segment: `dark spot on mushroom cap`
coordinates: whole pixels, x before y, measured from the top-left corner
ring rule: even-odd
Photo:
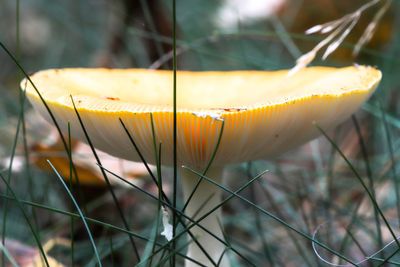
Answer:
[[[121,100],[117,97],[105,97],[105,99],[110,100],[116,101]]]
[[[211,110],[222,110],[226,112],[235,112],[244,111],[248,109],[246,108],[211,108]]]

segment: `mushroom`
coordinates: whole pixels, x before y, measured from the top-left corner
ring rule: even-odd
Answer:
[[[372,67],[358,65],[344,68],[316,67],[306,68],[289,77],[287,70],[271,71],[207,71],[201,72],[177,71],[177,153],[179,166],[184,165],[203,172],[212,158],[212,164],[206,175],[220,184],[224,165],[260,159],[269,159],[306,142],[318,136],[319,132],[314,123],[327,130],[336,126],[348,118],[373,93],[381,78],[380,71]],[[173,145],[173,76],[171,71],[138,69],[77,69],[47,70],[36,73],[31,78],[63,130],[67,131],[67,123],[70,123],[72,136],[85,141],[85,136],[78,121],[71,98],[74,102],[94,146],[99,149],[118,157],[139,162],[139,156],[132,148],[126,130],[130,132],[143,156],[150,163],[156,163],[151,118],[153,119],[154,131],[157,141],[162,143],[161,157],[163,165],[172,165]],[[224,244],[198,226],[189,229],[197,241],[189,244],[187,255],[208,267],[222,259],[220,266],[229,266]],[[220,203],[221,189],[206,181],[202,181],[193,195],[185,213],[195,221]],[[201,226],[207,229],[223,241],[223,236],[219,221],[222,212],[218,209],[199,222]],[[181,175],[184,198],[188,199],[200,178],[192,172],[182,168]],[[34,87],[29,84],[26,89],[27,95],[34,107],[50,122],[50,117]],[[200,243],[212,260],[198,247]],[[186,266],[197,265],[186,259]],[[121,119],[127,129],[121,127]],[[221,138],[222,123],[224,126]]]
[[[95,164],[96,160],[89,145],[80,141],[74,139],[70,141],[71,145],[71,150],[73,154],[73,161],[79,180],[80,185],[91,187],[103,187],[107,186],[100,168]],[[64,147],[59,137],[51,145],[44,142],[35,142],[30,147],[30,151],[32,155],[31,159],[34,164],[41,169],[49,172],[53,170],[47,160],[51,161],[53,165],[57,170],[68,182],[71,175],[70,162],[69,158],[63,153]],[[125,160],[114,157],[101,151],[97,151],[96,154],[101,160],[103,167],[113,170],[117,175],[122,176],[139,185],[142,177],[149,176],[144,164]],[[126,186],[127,184],[115,177],[109,177],[109,180],[112,185],[117,185]],[[59,135],[52,129],[49,134]],[[71,182],[75,184],[76,180],[72,178]]]

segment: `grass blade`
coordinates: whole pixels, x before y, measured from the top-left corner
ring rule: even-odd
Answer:
[[[382,102],[379,102],[379,106],[381,111],[383,124],[388,147],[391,164],[391,174],[395,191],[397,212],[399,223],[400,221],[400,194],[399,181],[397,175],[396,165],[393,148],[391,134],[389,130],[389,126],[387,121],[385,112],[381,103]]]
[[[88,217],[84,216],[84,219],[88,222],[108,228],[118,232],[123,233],[134,236],[136,238],[140,239],[144,241],[149,241],[149,239],[143,236],[137,234],[133,232],[105,222]],[[22,204],[37,208],[43,209],[52,212],[68,216],[75,218],[82,218],[80,214],[62,210],[45,205],[24,200],[19,200]],[[0,194],[0,197],[6,199],[14,201],[17,201],[17,199],[11,196],[3,195],[5,194]],[[158,243],[155,244],[159,246],[163,245],[164,244]]]
[[[316,124],[317,129],[321,132],[330,143],[340,155],[346,163],[356,177],[359,181],[370,199],[373,205],[377,210],[379,214],[385,223],[385,224],[396,243],[396,244],[400,249],[400,243],[386,218],[372,194],[363,180],[357,171],[346,156],[344,154],[341,150],[325,132],[322,128],[317,125]]]
[[[172,17],[173,23],[172,21],[173,47],[173,203],[173,207],[176,208],[177,206],[177,188],[178,170],[177,161],[178,163],[177,154],[177,66],[176,43],[176,0],[172,0]],[[177,216],[175,212],[173,212],[173,219],[172,217],[173,225],[173,238],[176,234],[177,224]],[[172,244],[172,249],[175,250],[176,248],[176,243],[174,238]],[[172,257],[172,266],[175,267],[175,253]]]
[[[280,218],[274,215],[243,197],[238,194],[237,189],[235,192],[228,189],[216,183],[211,179],[205,176],[202,176],[205,180],[219,187],[231,195],[225,200],[222,202],[224,203],[231,198],[236,197],[247,203],[259,211],[268,216],[300,235],[318,245],[332,253],[356,267],[356,263],[344,256],[335,251],[324,244],[314,239],[305,233],[295,228]],[[201,173],[197,172],[189,167],[183,167],[197,175],[201,176]],[[255,181],[253,179],[248,182]],[[247,187],[250,183],[246,183]],[[240,189],[242,190],[245,188],[241,187]],[[263,175],[266,171],[262,173]],[[202,220],[200,218],[198,221]]]
[[[166,206],[171,209],[179,215],[178,218],[182,217],[193,223],[189,226],[185,226],[187,225],[182,221],[181,222],[184,227],[184,231],[179,233],[176,237],[172,237],[177,239],[185,233],[187,232],[190,235],[194,242],[198,242],[195,238],[191,233],[189,229],[196,225],[206,232],[211,235],[226,246],[229,246],[224,240],[215,235],[206,228],[200,224],[197,223],[201,220],[195,221],[177,209],[172,206],[172,204],[166,201],[162,200],[162,204]],[[106,169],[104,170],[108,172],[124,182],[135,188],[146,195],[158,201],[159,199],[155,196],[137,186],[137,185],[133,184],[125,179],[109,170]],[[257,265],[252,264],[250,260],[249,260],[239,251],[234,248],[230,249],[240,257],[251,265],[255,266]],[[255,180],[260,178],[264,172],[257,176],[250,181],[244,186],[239,189],[238,191],[244,190],[247,186],[254,182]],[[230,199],[226,200],[215,208],[207,213],[203,216],[204,218],[213,212],[220,207]],[[154,252],[158,254],[158,251]],[[163,249],[166,246],[164,245]]]
[[[40,252],[44,260],[47,267],[49,267],[49,264],[45,253],[42,246],[38,235],[31,222],[28,215],[24,209],[21,202],[20,201],[17,197],[15,193],[12,189],[9,183],[5,177],[0,173],[0,177],[6,185],[7,189],[11,194],[13,197],[17,202],[17,204],[23,215],[31,231],[38,246]],[[2,245],[4,246],[4,242]]]
[[[7,258],[13,267],[19,267],[19,266],[16,261],[14,257],[12,256],[8,250],[4,245],[0,243],[0,251],[2,251],[2,254],[6,257],[3,259]],[[3,263],[4,265],[5,267],[5,262]]]
[[[104,178],[106,182],[107,187],[110,192],[116,207],[124,225],[127,230],[130,230],[127,220],[126,220],[121,207],[112,187],[112,186],[105,171],[101,168],[100,168],[102,175]],[[83,131],[86,139],[90,147],[93,154],[98,165],[101,165],[101,162],[94,147],[88,134],[85,127],[80,115],[75,105],[75,103],[72,96],[70,96],[76,114],[80,124],[81,128]],[[129,236],[130,241],[134,250],[134,252],[138,262],[140,261],[140,257],[139,254],[136,244],[132,236]]]
[[[133,137],[128,130],[125,125],[121,118],[119,119],[121,124],[123,127],[131,143],[134,147],[140,158],[142,162],[145,166],[157,188],[161,189],[162,199],[166,200],[165,201],[164,205],[168,206],[174,213],[178,212],[176,207],[172,205],[166,194],[162,190],[162,186],[153,173],[148,165],[148,164],[140,150],[137,145]],[[106,169],[105,170],[113,175],[119,179],[134,187],[148,195],[154,198],[155,197],[148,193],[138,188],[121,177],[113,173]],[[185,223],[181,216],[184,213],[179,212],[176,218],[179,222],[179,223],[185,227]],[[211,257],[209,255],[196,239],[193,239],[194,241],[199,247],[207,257]],[[152,125],[153,141],[155,147],[155,134],[154,125],[151,120]],[[192,239],[195,236],[189,230],[188,233]],[[161,165],[157,167],[157,172],[160,172],[161,168]],[[155,161],[157,162],[161,162],[161,159]],[[160,199],[155,198],[156,201],[159,201]],[[157,174],[157,175],[161,176],[161,173]],[[152,120],[152,113],[150,117]],[[161,155],[159,153],[159,158]],[[99,167],[103,168],[102,166]]]
[[[214,160],[222,138],[225,123],[222,119],[221,123],[222,122],[216,145],[213,151],[210,159],[203,172],[203,175],[206,175]],[[202,181],[202,177],[199,177],[197,184],[196,184],[188,198],[184,204],[182,211],[183,212],[185,211],[187,207],[201,183]]]
[[[369,185],[373,198],[376,199],[376,197],[374,183],[371,170],[370,163],[366,147],[363,136],[362,136],[360,127],[357,119],[355,115],[353,115],[352,118],[353,123],[358,137],[359,145],[361,149],[363,160],[365,164],[366,172],[369,183]],[[379,248],[383,247],[383,243],[381,230],[381,226],[378,212],[376,208],[374,208],[374,214],[377,234],[378,236],[378,246]]]
[[[47,161],[59,179],[62,184],[64,188],[67,192],[74,205],[78,212],[90,239],[90,242],[93,248],[98,265],[101,267],[102,265],[98,252],[97,248],[95,244],[94,240],[89,227],[85,218],[80,208],[71,192],[61,176],[49,160],[47,160]]]

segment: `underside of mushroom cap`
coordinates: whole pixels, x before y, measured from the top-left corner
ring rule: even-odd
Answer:
[[[381,79],[381,72],[373,67],[359,66],[342,68],[314,67],[304,69],[292,76],[287,75],[288,71],[214,71],[201,72],[177,71],[177,96],[178,160],[180,164],[202,168],[208,163],[214,151],[224,123],[221,141],[213,165],[220,165],[272,157],[282,153],[311,139],[318,135],[314,122],[326,129],[334,127],[349,117],[372,93]],[[155,163],[153,136],[150,113],[152,114],[157,144],[162,143],[161,164],[172,165],[173,137],[173,77],[171,71],[138,69],[54,69],[39,72],[30,77],[61,127],[65,132],[69,121],[73,137],[86,141],[72,103],[72,98],[95,147],[118,157],[138,161],[139,157],[130,142],[127,134],[121,124],[120,119],[123,121],[148,163]],[[21,87],[26,89],[28,97],[33,105],[50,121],[50,117],[34,87],[22,80]]]

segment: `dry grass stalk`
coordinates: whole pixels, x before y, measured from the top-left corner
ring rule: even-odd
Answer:
[[[328,34],[328,36],[317,44],[313,49],[297,59],[296,64],[288,74],[291,75],[310,64],[315,58],[317,54],[322,48],[327,47],[322,57],[323,61],[339,47],[357,24],[361,16],[365,11],[381,2],[386,2],[378,10],[372,20],[368,25],[359,39],[353,50],[353,55],[356,56],[364,45],[370,40],[375,32],[379,22],[388,9],[392,1],[393,0],[371,0],[352,13],[346,15],[336,20],[314,26],[310,28],[305,32],[307,35],[316,33],[323,34]]]

